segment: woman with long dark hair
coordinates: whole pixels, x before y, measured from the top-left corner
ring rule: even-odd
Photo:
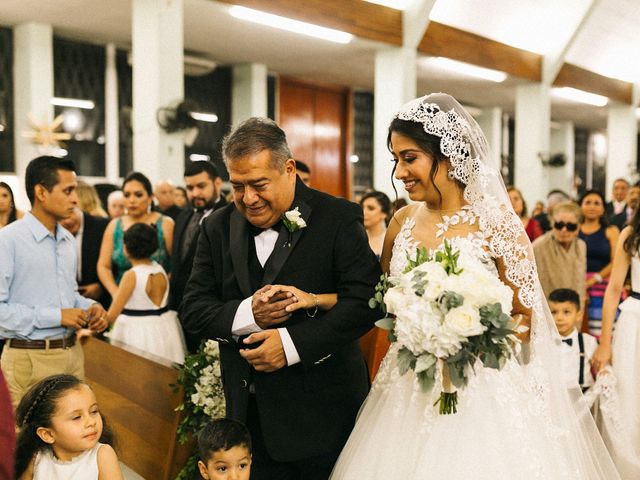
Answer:
[[[588,307],[587,311],[589,324],[589,333],[599,338],[601,330],[603,298],[611,271],[613,258],[616,244],[620,232],[617,227],[609,225],[605,213],[605,199],[601,192],[594,190],[589,190],[582,195],[579,202],[583,215],[583,221],[580,226],[579,237],[587,244],[587,274],[586,283],[588,299]]]
[[[11,188],[6,182],[0,182],[0,228],[4,227],[18,219],[22,218],[23,212],[17,210],[13,193]]]
[[[172,247],[174,222],[170,217],[163,215],[159,212],[152,211],[153,197],[151,182],[144,174],[137,172],[132,172],[125,178],[122,188],[125,197],[126,211],[125,215],[111,220],[104,233],[97,268],[100,280],[113,299],[121,279],[125,272],[131,268],[131,264],[125,255],[123,242],[124,232],[134,224],[139,223],[144,223],[155,226],[158,236],[158,249],[150,258],[162,265],[166,272],[171,272],[170,254]]]
[[[360,201],[360,204],[363,210],[364,224],[369,241],[369,245],[378,258],[380,257],[382,250],[387,224],[391,214],[391,202],[389,198],[385,193],[378,191],[371,191],[363,195]]]

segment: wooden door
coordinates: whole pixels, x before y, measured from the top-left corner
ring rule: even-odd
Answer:
[[[279,123],[287,135],[288,143],[295,158],[308,164],[311,170],[311,184],[313,188],[338,196],[350,198],[350,173],[348,157],[349,134],[349,92],[347,88],[313,85],[284,77],[280,79],[279,92]]]

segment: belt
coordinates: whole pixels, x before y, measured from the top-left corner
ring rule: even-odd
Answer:
[[[167,306],[157,309],[142,310],[124,309],[122,310],[122,314],[129,316],[151,316],[160,315],[168,311],[170,307]]]
[[[630,296],[633,298],[640,300],[640,292],[631,291]]]
[[[32,340],[8,339],[6,341],[8,347],[18,349],[38,349],[36,350],[50,349],[69,348],[75,345],[76,341],[76,334],[74,333],[64,338],[58,339]]]

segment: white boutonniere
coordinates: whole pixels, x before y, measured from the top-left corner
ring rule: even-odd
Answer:
[[[289,237],[286,246],[291,248],[291,241],[292,233],[306,227],[307,225],[305,221],[302,217],[298,207],[295,208],[284,213],[282,220],[285,226],[289,232]]]

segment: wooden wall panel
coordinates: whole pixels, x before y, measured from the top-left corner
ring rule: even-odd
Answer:
[[[317,89],[315,98],[314,155],[314,167],[317,172],[314,178],[314,188],[343,197],[349,197],[347,182],[347,160],[345,152],[346,121],[345,114],[345,94]]]
[[[349,133],[348,129],[349,109],[349,89],[309,84],[285,77],[280,79],[279,96],[280,100],[279,123],[285,132],[294,157],[307,163],[312,170],[311,179],[312,187],[330,194],[350,198],[350,182],[347,152]]]
[[[313,137],[314,125],[314,92],[312,88],[303,84],[281,79],[279,89],[280,98],[279,103],[279,124],[286,134],[289,146],[295,158],[308,164],[314,171],[314,141]]]

